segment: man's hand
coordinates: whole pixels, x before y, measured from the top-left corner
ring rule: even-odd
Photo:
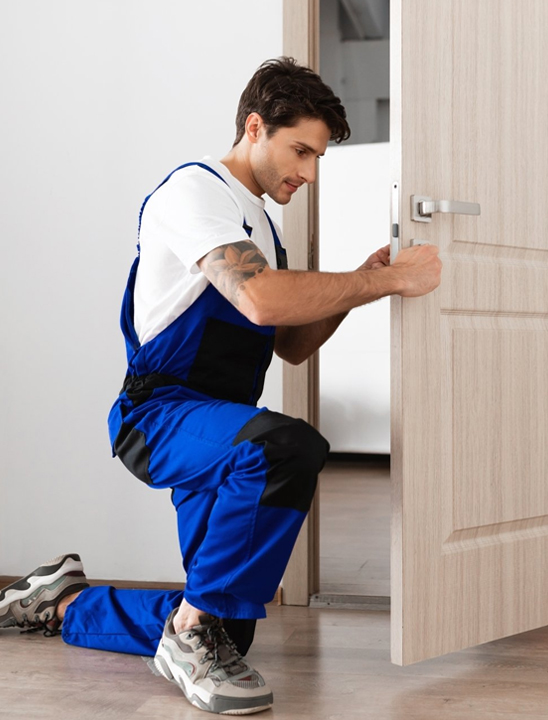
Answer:
[[[361,265],[359,269],[371,270],[390,265],[390,245],[386,245],[378,250],[373,254]]]
[[[442,264],[438,256],[439,250],[435,245],[426,244],[409,247],[400,251],[391,266],[392,270],[398,274],[403,284],[403,288],[396,293],[405,297],[416,297],[424,295],[436,289],[440,285]]]

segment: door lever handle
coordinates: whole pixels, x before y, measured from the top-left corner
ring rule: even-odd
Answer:
[[[411,198],[411,219],[415,221],[424,222],[431,222],[432,218],[432,214],[437,212],[473,215],[480,215],[480,204],[476,203],[448,200],[433,200],[430,197],[413,195]]]

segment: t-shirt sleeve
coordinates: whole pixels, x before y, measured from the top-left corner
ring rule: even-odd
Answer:
[[[180,172],[155,192],[149,202],[155,201],[152,210],[157,219],[166,243],[170,249],[190,272],[199,273],[196,263],[209,252],[217,247],[249,239],[243,227],[244,220],[243,213],[229,187],[221,180],[204,169],[193,169]]]

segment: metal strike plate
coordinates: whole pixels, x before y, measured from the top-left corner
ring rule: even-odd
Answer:
[[[391,227],[390,250],[390,259],[391,263],[395,260],[400,248],[400,228],[399,205],[399,190],[398,183],[394,182],[392,185],[391,200]]]

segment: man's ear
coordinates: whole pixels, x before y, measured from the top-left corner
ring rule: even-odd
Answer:
[[[259,136],[261,129],[264,129],[264,123],[262,118],[260,114],[256,112],[252,112],[247,118],[245,124],[245,134],[250,143],[254,144],[258,142]]]

